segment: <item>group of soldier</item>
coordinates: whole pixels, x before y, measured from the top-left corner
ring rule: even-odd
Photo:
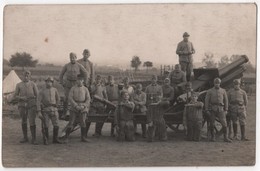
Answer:
[[[183,118],[184,127],[187,133],[187,140],[199,141],[203,118],[203,103],[197,101],[199,94],[193,91],[190,79],[192,68],[192,55],[195,51],[191,42],[188,41],[189,34],[185,32],[183,35],[183,41],[179,43],[176,52],[179,56],[179,60],[180,64],[175,64],[175,70],[171,72],[165,80],[162,86],[157,83],[157,76],[153,75],[151,79],[151,84],[143,90],[142,84],[138,84],[134,87],[129,84],[129,78],[125,77],[121,88],[116,84],[113,75],[107,77],[108,82],[104,86],[101,75],[95,75],[93,63],[89,61],[90,53],[88,49],[83,50],[83,58],[78,61],[75,53],[70,53],[70,62],[63,67],[59,77],[59,82],[63,85],[65,94],[64,107],[64,117],[69,117],[69,123],[66,130],[65,140],[61,141],[58,137],[59,128],[58,123],[58,106],[60,99],[57,89],[53,87],[54,79],[49,76],[45,81],[47,87],[39,92],[34,82],[30,81],[31,71],[25,71],[23,81],[17,84],[14,98],[18,100],[18,106],[22,121],[23,139],[19,142],[23,143],[28,142],[27,127],[27,119],[28,117],[32,136],[31,144],[37,144],[36,137],[36,126],[35,122],[36,116],[42,117],[45,123],[44,131],[47,139],[43,144],[49,144],[49,120],[51,120],[53,127],[53,143],[68,143],[69,136],[77,120],[81,128],[81,142],[87,142],[88,131],[91,124],[88,118],[88,114],[101,114],[107,112],[105,104],[92,98],[95,96],[105,99],[113,103],[117,108],[113,111],[114,121],[111,125],[111,136],[116,136],[118,141],[134,141],[137,133],[137,124],[134,119],[134,113],[140,113],[147,116],[147,123],[141,124],[142,130],[142,137],[151,142],[157,139],[163,141],[167,141],[166,123],[163,116],[166,108],[174,104],[179,91],[180,85],[186,85],[187,98]],[[205,103],[205,110],[210,122],[211,141],[215,141],[214,129],[216,116],[219,120],[223,128],[224,140],[231,143],[231,134],[227,136],[227,126],[232,120],[234,133],[234,139],[238,139],[237,132],[237,125],[239,120],[241,131],[241,140],[247,140],[245,133],[245,128],[247,97],[245,92],[239,87],[240,83],[239,80],[234,80],[234,88],[227,93],[224,89],[220,88],[221,79],[217,78],[214,81],[214,87],[207,92]],[[105,122],[97,122],[95,126],[95,132],[93,136],[98,137],[102,135],[102,128]],[[231,117],[226,117],[227,113]]]

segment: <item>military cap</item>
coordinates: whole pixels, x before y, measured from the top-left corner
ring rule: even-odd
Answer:
[[[75,56],[77,59],[77,57],[76,53],[71,52],[70,55],[70,57]]]
[[[50,76],[45,79],[46,83],[48,81],[54,82],[54,78]]]
[[[240,85],[240,83],[241,83],[239,79],[235,79],[234,81],[233,79],[233,84],[236,85]]]
[[[122,96],[126,93],[129,94],[127,90],[122,90],[120,94],[122,98]]]
[[[24,73],[24,75],[28,74],[31,75],[31,72],[29,70],[25,70]]]
[[[214,83],[221,83],[221,79],[219,78],[215,78],[214,81]]]
[[[189,37],[190,36],[186,31],[184,34],[183,32],[183,37]]]
[[[84,76],[82,74],[78,74],[77,77],[78,80],[83,79],[84,79]]]
[[[89,50],[88,49],[84,49],[83,53],[89,53]]]

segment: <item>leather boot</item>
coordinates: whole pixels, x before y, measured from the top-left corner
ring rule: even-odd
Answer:
[[[233,137],[234,140],[238,140],[237,131],[237,124],[235,122],[233,125],[234,136]]]
[[[241,125],[240,127],[241,131],[241,140],[244,141],[248,141],[250,140],[246,138],[245,133],[245,125]]]
[[[22,128],[23,136],[24,136],[22,140],[20,140],[20,143],[24,143],[28,142],[27,128],[27,124],[22,124]]]
[[[85,134],[86,136],[86,127],[81,127],[81,141],[84,142],[90,142],[86,139]]]
[[[146,124],[141,124],[142,130],[142,137],[145,138],[147,137],[147,131]]]
[[[58,135],[59,127],[58,126],[54,126],[53,129],[53,143],[56,144],[62,144],[62,142],[58,139]]]
[[[31,144],[35,145],[39,145],[38,144],[36,141],[36,125],[32,126],[30,126],[30,127],[32,138]]]
[[[215,138],[214,127],[210,127],[211,139],[212,142],[215,142],[217,140]]]
[[[91,124],[92,123],[87,120],[87,119],[85,120],[86,126],[86,132],[85,136],[86,138]]]
[[[64,143],[67,144],[68,142],[68,138],[71,132],[71,128],[69,126],[66,130],[65,138]]]
[[[49,140],[49,133],[48,128],[43,128],[45,129],[46,139],[47,137],[46,141],[45,139],[43,140],[44,144],[44,145],[48,145],[49,143],[48,139]]]
[[[115,137],[114,128],[115,127],[114,123],[111,123],[111,135],[110,133],[111,137]]]
[[[227,135],[227,127],[223,127],[224,141],[227,142],[231,142],[233,141],[229,139]]]

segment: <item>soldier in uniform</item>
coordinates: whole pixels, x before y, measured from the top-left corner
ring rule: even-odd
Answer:
[[[220,87],[221,81],[219,78],[215,78],[214,81],[214,87],[207,91],[207,92],[205,100],[205,109],[210,120],[210,125],[211,141],[215,141],[215,132],[214,134],[215,121],[216,117],[219,118],[220,123],[221,123],[224,136],[224,141],[227,142],[232,142],[227,136],[227,127],[226,116],[228,109],[228,99],[226,91]]]
[[[46,88],[40,91],[37,106],[38,116],[43,116],[45,123],[45,131],[47,139],[47,141],[43,143],[48,144],[49,134],[48,128],[49,126],[49,121],[50,119],[53,125],[53,143],[61,144],[61,143],[58,138],[58,133],[59,129],[58,122],[58,111],[57,107],[59,103],[60,99],[59,93],[58,93],[57,89],[53,87],[53,85],[54,79],[51,77],[49,77],[45,80],[46,84]]]
[[[173,104],[174,98],[174,88],[170,86],[170,82],[171,83],[169,78],[165,78],[164,83],[163,87],[162,85],[163,96],[163,100],[165,101],[169,101],[170,104]]]
[[[118,85],[114,83],[114,77],[111,75],[109,75],[108,78],[108,85],[106,87],[107,96],[108,100],[112,102],[113,104],[118,105],[119,96],[119,92]],[[114,123],[111,123],[111,136],[115,136],[114,131],[114,127],[115,127]],[[113,114],[114,116],[114,113]]]
[[[189,36],[190,36],[186,31],[183,35],[183,41],[179,42],[177,48],[176,52],[179,56],[179,62],[181,66],[182,72],[183,70],[186,74],[187,81],[190,81],[191,73],[193,69],[193,59],[192,54],[196,53],[194,48],[192,42],[189,41]]]
[[[31,142],[32,144],[37,145],[36,138],[36,125],[35,121],[37,112],[36,106],[38,95],[38,89],[35,83],[31,81],[30,80],[31,76],[31,72],[27,70],[23,73],[23,81],[17,84],[16,87],[14,95],[14,99],[18,99],[18,107],[20,115],[22,119],[22,124],[23,138],[20,142],[20,143],[24,143],[28,142],[27,129],[27,118],[29,118],[30,129],[32,137],[32,141]]]
[[[133,102],[129,101],[130,95],[129,97],[129,93],[125,90],[122,90],[120,94],[121,95],[121,99],[118,105],[115,113],[114,122],[118,131],[118,135],[117,139],[118,141],[122,141],[126,140],[129,141],[133,141],[135,140],[134,133],[135,133],[133,119],[133,114],[134,106],[135,106]]]
[[[187,104],[185,105],[183,117],[183,122],[184,128],[187,132],[187,137],[188,141],[200,141],[201,132],[203,117],[202,109],[204,104],[201,102],[199,102],[197,101],[198,97],[199,94],[195,92],[192,92],[191,97],[191,101]]]
[[[134,113],[143,113],[141,114],[146,115],[147,108],[146,107],[146,95],[142,90],[142,86],[139,82],[136,86],[136,89],[133,94],[131,98],[131,101],[134,102],[135,106],[134,111]],[[147,131],[146,128],[146,124],[141,124],[142,130],[142,137],[145,138],[147,137],[146,132]],[[136,123],[135,124],[136,126]]]
[[[169,102],[165,101],[161,101],[163,97],[163,91],[161,86],[157,84],[157,77],[158,76],[154,75],[152,77],[152,83],[146,88],[147,100],[148,112],[147,112],[148,132],[148,141],[150,142],[154,141],[155,137],[158,137],[159,140],[163,141],[167,140],[166,126],[165,121],[163,117],[164,111],[164,106],[169,104]]]
[[[89,59],[90,55],[90,51],[88,49],[84,49],[83,54],[83,58],[78,60],[77,62],[81,64],[87,71],[87,76],[88,80],[87,81],[87,85],[86,85],[89,89],[91,86],[94,82],[95,77],[95,73],[93,64]]]
[[[123,87],[123,90],[126,90],[129,94],[131,97],[134,92],[134,88],[130,85],[129,84],[129,77],[125,77],[123,80],[123,85],[124,83]]]
[[[78,75],[77,78],[77,84],[72,87],[69,93],[69,100],[71,105],[70,114],[70,118],[68,127],[66,130],[66,138],[65,142],[68,142],[68,137],[70,133],[76,118],[79,118],[81,130],[81,141],[84,142],[88,142],[88,141],[85,136],[86,134],[86,123],[85,123],[87,116],[88,111],[89,113],[90,103],[90,99],[91,101],[90,95],[88,90],[84,85],[83,83],[85,78],[83,75]]]
[[[68,105],[68,97],[70,89],[75,85],[76,85],[77,79],[77,75],[82,74],[83,74],[84,78],[84,82],[86,85],[87,81],[87,72],[85,68],[80,64],[77,62],[76,61],[77,57],[75,53],[70,53],[70,63],[67,64],[63,67],[59,76],[59,80],[61,85],[63,85],[65,92],[64,109],[64,116],[62,117],[65,117],[65,115],[69,115],[68,110],[69,112]],[[64,83],[63,79],[64,81],[64,75],[66,75],[66,79]]]
[[[241,133],[241,139],[242,141],[246,141],[248,140],[245,135],[246,116],[246,110],[248,102],[247,95],[245,91],[240,88],[240,80],[236,79],[233,81],[234,87],[234,88],[229,91],[228,90],[229,108],[229,112],[233,125],[234,136],[233,139],[238,139],[237,135],[237,131],[238,119],[239,121]]]
[[[101,82],[101,76],[97,74],[95,82],[91,87],[91,96],[93,96],[95,95],[107,100],[107,97],[106,88]],[[102,114],[105,112],[105,105],[103,103],[94,100],[91,105],[91,113]],[[99,137],[100,135],[101,137],[102,128],[104,124],[104,122],[97,122],[95,128],[95,132],[93,136]],[[88,121],[87,126],[87,133],[89,128],[90,123]]]
[[[179,84],[182,83],[186,82],[186,77],[185,72],[181,70],[181,68],[180,64],[176,64],[175,66],[175,70],[173,70],[173,71],[169,73],[168,78],[170,79],[171,83],[172,86],[175,87]]]

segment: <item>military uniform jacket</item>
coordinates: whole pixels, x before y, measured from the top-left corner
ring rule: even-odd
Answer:
[[[115,114],[114,120],[115,124],[118,124],[118,122],[123,121],[129,121],[133,120],[133,111],[135,106],[133,102],[129,101],[123,101],[119,103],[116,109]]]
[[[177,71],[175,70],[171,72],[170,73],[168,77],[170,80],[172,85],[176,85],[182,83],[182,82],[186,82],[186,76],[185,72],[181,71]]]
[[[236,90],[233,88],[234,89],[230,89],[228,92],[229,106],[229,110],[232,112],[244,112],[245,110],[245,106],[247,106],[248,101],[246,92],[244,90],[240,89]]]
[[[135,105],[135,112],[142,112],[140,113],[145,112],[147,111],[146,104],[146,94],[143,92],[140,93],[134,92],[132,96],[131,97],[131,101],[133,101]]]
[[[164,100],[165,98],[169,101],[173,100],[174,98],[174,88],[170,86],[163,85],[162,87],[163,95]]]
[[[22,81],[16,85],[15,93],[14,94],[14,98],[15,98],[19,97],[18,104],[19,107],[31,107],[36,106],[36,102],[38,94],[38,89],[35,83],[31,81],[26,82]],[[20,99],[21,98],[23,99]]]
[[[37,107],[37,111],[43,110],[44,111],[58,111],[57,107],[59,103],[60,97],[58,92],[56,88],[52,87],[48,88],[44,88],[44,89],[40,91],[38,99]]]
[[[202,102],[198,102],[194,103],[190,102],[191,103],[186,104],[184,109],[183,120],[183,125],[187,126],[187,122],[195,122],[202,121],[203,119],[203,115],[202,111],[203,107],[203,103]]]
[[[124,90],[128,92],[130,96],[134,93],[134,88],[133,87],[129,85],[130,86],[126,87],[124,86],[122,90]]]
[[[195,50],[192,43],[188,41],[189,42],[182,41],[180,42],[178,43],[180,44],[178,44],[176,52],[179,56],[179,61],[182,62],[188,62],[192,63],[193,62],[192,55],[194,52],[195,54]]]
[[[92,85],[94,82],[95,74],[94,70],[93,63],[87,59],[88,60],[84,60],[83,57],[81,60],[80,58],[77,62],[81,64],[86,70],[87,72],[87,76],[89,85]]]
[[[119,97],[118,92],[119,94],[118,90],[119,92],[118,85],[114,84],[112,85],[107,85],[106,87],[106,91],[108,100],[113,102],[114,101],[118,101],[118,95]]]
[[[72,87],[69,93],[69,97],[68,97],[72,107],[72,110],[76,111],[76,106],[83,106],[84,108],[85,109],[81,112],[87,112],[89,111],[90,103],[90,95],[88,89],[84,86],[80,86],[76,85]]]
[[[223,110],[227,111],[228,109],[228,99],[227,94],[225,90],[221,88],[217,89],[214,87],[207,91],[207,92],[205,100],[205,110],[212,110],[216,112],[222,112]]]
[[[69,81],[76,81],[79,74],[83,74],[85,78],[84,77],[84,82],[87,83],[88,73],[86,69],[80,64],[77,61],[75,64],[69,63],[67,64],[63,67],[59,76],[59,79],[62,84],[63,80],[63,77],[66,73],[66,79]],[[68,85],[67,87],[69,87]]]
[[[148,105],[152,103],[156,103],[160,101],[163,96],[163,94],[162,87],[160,85],[156,84],[152,85],[154,84],[151,84],[147,86],[145,92],[147,96],[147,103]]]
[[[91,95],[96,95],[104,99],[107,99],[106,87],[101,84],[93,84],[91,87]],[[92,106],[96,108],[100,107],[104,107],[104,103],[103,105],[102,103],[97,101],[93,101]]]

